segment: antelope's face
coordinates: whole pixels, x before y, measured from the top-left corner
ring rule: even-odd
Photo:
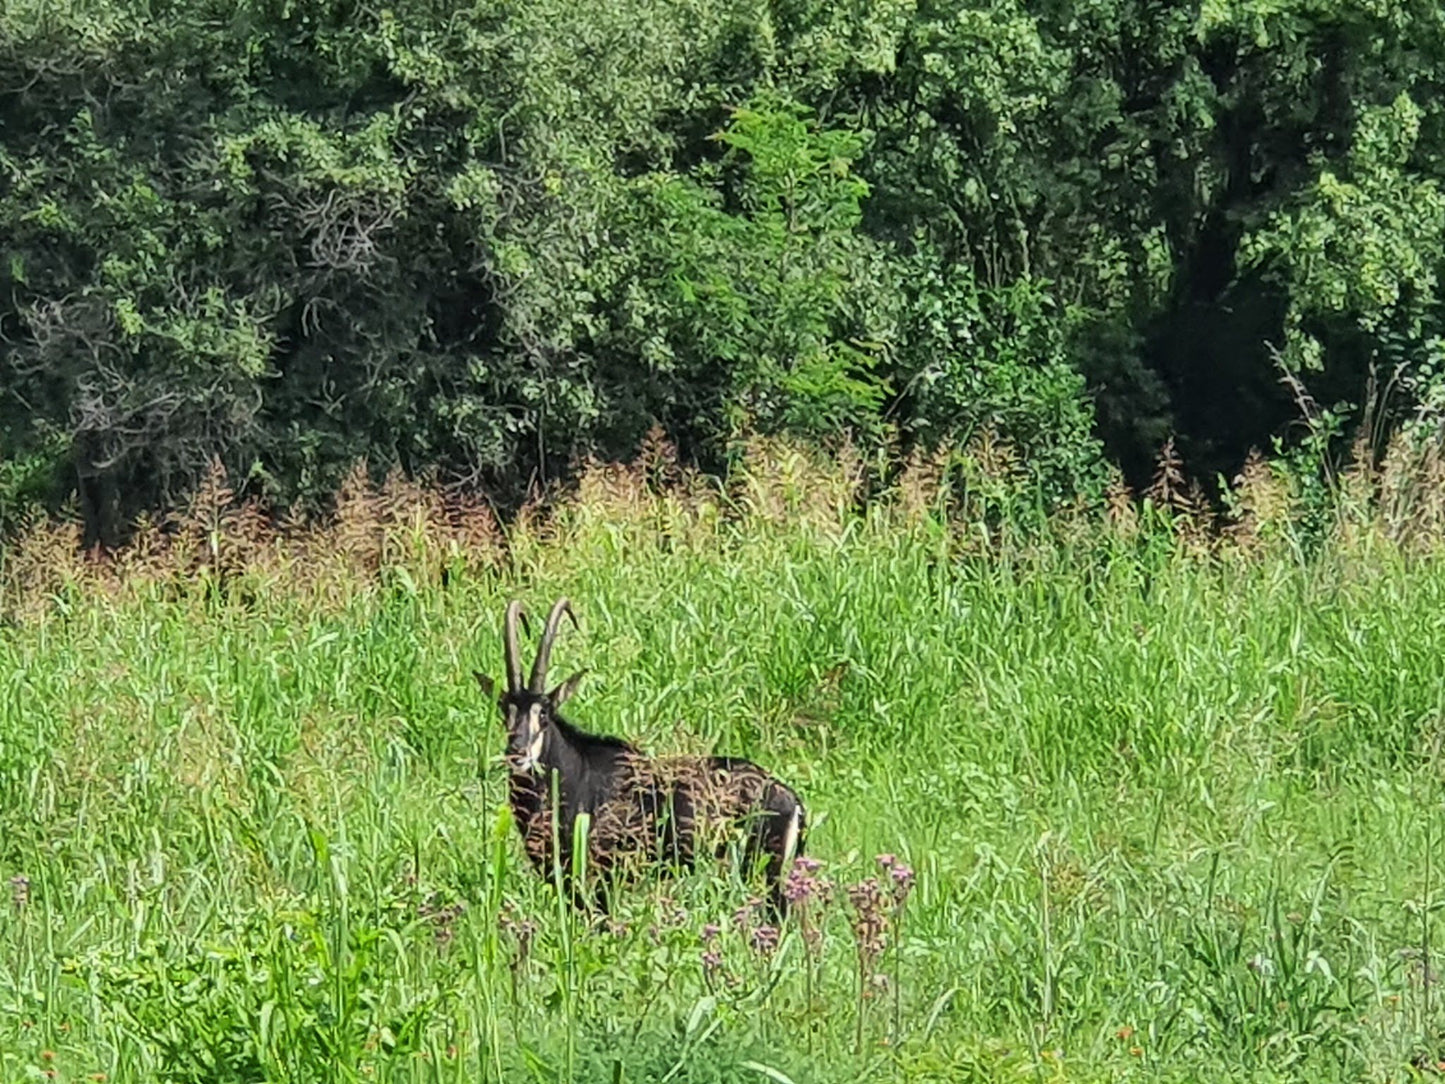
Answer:
[[[507,740],[505,758],[512,771],[532,773],[539,769],[548,733],[552,729],[555,709],[575,690],[580,673],[549,693],[535,693],[528,690],[503,691],[497,699],[498,708],[503,718]],[[496,692],[495,685],[487,675],[476,673],[476,678],[489,698]]]
[[[551,706],[546,697],[524,693],[506,695],[498,702],[505,722],[507,738],[507,760],[512,770],[528,773],[535,772],[539,766],[551,718]]]
[[[518,641],[518,620],[525,621],[520,603],[514,600],[507,605],[504,623],[504,650],[506,669],[506,688],[499,693],[498,684],[488,675],[473,671],[487,697],[497,696],[497,702],[504,719],[508,740],[507,759],[513,771],[534,772],[539,768],[549,732],[552,728],[556,710],[573,694],[583,674],[578,673],[548,692],[545,684],[550,656],[562,616],[568,616],[576,625],[576,619],[567,600],[563,597],[553,605],[542,634],[529,678],[523,683]]]

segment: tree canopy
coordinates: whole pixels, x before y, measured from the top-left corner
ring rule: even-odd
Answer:
[[[0,11],[0,501],[76,493],[96,536],[114,535],[138,509],[166,505],[218,454],[245,484],[283,501],[319,499],[356,459],[514,494],[582,454],[626,455],[659,423],[697,463],[719,465],[736,435],[757,432],[933,444],[992,430],[1012,443],[1045,500],[1098,491],[1108,459],[1137,475],[1169,434],[1197,470],[1230,470],[1293,416],[1279,370],[1300,374],[1322,401],[1361,404],[1370,378],[1388,381],[1397,413],[1440,398],[1445,199],[1440,192],[1445,14],[1433,0],[1063,0],[1043,4],[1009,0],[596,0],[397,1],[385,8],[336,0],[13,0]]]

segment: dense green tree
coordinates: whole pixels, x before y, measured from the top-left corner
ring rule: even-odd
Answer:
[[[1428,0],[1260,0],[1185,5],[1154,0],[888,0],[878,3],[605,0],[599,3],[403,0],[381,9],[344,0],[12,0],[0,14],[0,504],[24,494],[78,495],[94,533],[114,536],[138,508],[167,503],[218,453],[246,483],[284,500],[324,498],[354,457],[519,495],[534,479],[555,477],[577,453],[626,454],[660,421],[693,459],[714,466],[734,435],[755,431],[934,443],[992,430],[1012,441],[1047,499],[1098,487],[1103,448],[1137,476],[1172,431],[1195,468],[1227,470],[1292,417],[1281,365],[1325,398],[1359,403],[1371,372],[1390,374],[1394,410],[1440,393],[1445,205],[1439,192],[1445,16]]]

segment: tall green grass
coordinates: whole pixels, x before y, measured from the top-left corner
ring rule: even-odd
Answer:
[[[9,551],[0,635],[0,881],[0,1080],[236,1081],[1408,1080],[1445,1062],[1445,992],[1426,980],[1439,966],[1445,821],[1445,563],[1431,547],[1404,548],[1378,532],[1338,532],[1311,556],[1254,523],[1247,541],[1199,543],[1146,507],[1141,524],[1083,516],[1027,536],[982,529],[987,516],[939,517],[916,493],[854,511],[849,473],[776,458],[723,493],[649,487],[641,472],[597,469],[554,515],[465,531],[418,495],[412,505],[354,493],[335,526],[291,548],[218,499],[161,552],[155,538],[101,566],[75,558],[64,533],[39,529]],[[592,670],[570,713],[583,727],[630,736],[655,752],[717,750],[752,756],[798,787],[811,811],[808,848],[835,889],[759,951],[744,887],[721,868],[624,892],[611,919],[589,924],[526,867],[506,810],[500,723],[469,674],[500,667],[499,614],[512,595],[540,609],[559,593],[574,599],[585,627],[560,639],[554,667]],[[894,854],[918,876],[877,957],[860,960],[849,887],[879,876],[878,854]]]

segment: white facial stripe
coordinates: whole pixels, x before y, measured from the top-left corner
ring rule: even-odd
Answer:
[[[524,766],[528,769],[534,768],[539,762],[542,750],[544,734],[539,731],[532,740],[528,747],[527,755]]]
[[[541,705],[534,704],[529,707],[523,726],[523,734],[526,751],[521,766],[524,771],[529,771],[536,767],[540,759],[545,734],[541,720]]]

